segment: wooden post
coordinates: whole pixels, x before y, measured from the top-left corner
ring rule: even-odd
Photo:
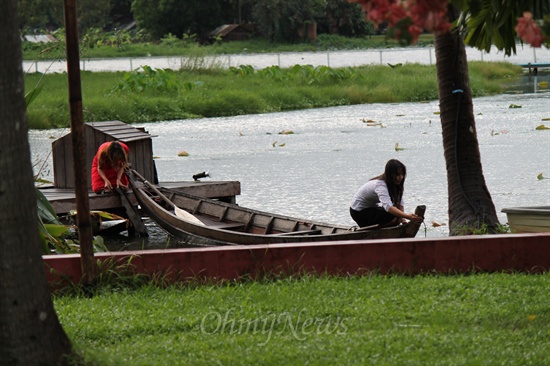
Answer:
[[[75,191],[79,239],[81,255],[81,265],[85,285],[93,285],[97,277],[98,268],[94,260],[93,245],[93,238],[88,195],[88,183],[86,167],[86,160],[82,100],[79,58],[79,51],[76,8],[76,0],[64,0],[64,12],[66,36],[66,47],[70,116],[70,121],[73,150],[73,165],[75,181]]]
[[[123,190],[115,186],[115,190],[118,194],[121,200],[122,205],[126,210],[128,217],[131,223],[135,229],[138,233],[140,237],[148,237],[148,233],[146,228],[140,217],[136,207],[131,204]]]

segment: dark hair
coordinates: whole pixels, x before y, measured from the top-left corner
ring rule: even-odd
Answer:
[[[101,167],[103,163],[107,162],[111,167],[116,169],[121,166],[124,167],[127,163],[127,156],[125,151],[121,144],[117,141],[114,141],[109,144],[108,148],[104,150],[100,155],[99,160],[99,164]]]
[[[404,164],[399,161],[395,159],[390,159],[386,164],[385,168],[384,173],[371,179],[380,179],[385,181],[391,198],[394,205],[400,205],[403,196],[404,190],[404,186],[406,175],[406,168]],[[395,185],[395,178],[401,174],[404,176],[403,179],[399,185]]]

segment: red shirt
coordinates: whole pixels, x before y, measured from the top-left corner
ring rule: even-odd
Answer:
[[[97,152],[93,159],[91,172],[92,184],[92,189],[95,193],[99,193],[105,189],[105,183],[103,179],[99,174],[98,169],[98,159],[100,155],[103,151],[107,150],[111,142],[105,142],[99,147]],[[111,166],[108,161],[104,161],[103,165],[101,168],[110,182],[113,187],[116,187],[117,175],[117,169]],[[123,174],[121,178],[121,182],[125,185],[129,184],[126,174]],[[128,152],[129,154],[129,149],[127,145],[121,142],[119,142],[125,151],[128,156]]]

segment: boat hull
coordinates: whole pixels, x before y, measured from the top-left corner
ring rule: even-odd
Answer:
[[[195,196],[179,191],[140,185],[133,181],[133,192],[142,209],[161,227],[174,236],[185,240],[187,244],[196,245],[242,245],[355,240],[398,238],[415,237],[421,223],[413,223],[385,228],[364,228],[350,227],[330,224],[269,213],[242,207],[237,205]],[[416,213],[423,217],[425,207],[420,205]],[[177,215],[174,210],[185,209],[185,215]],[[156,191],[151,193],[150,188]]]
[[[502,212],[506,213],[509,225],[512,231],[512,232],[525,233],[550,232],[550,206],[535,206],[533,207],[521,207],[503,208]]]

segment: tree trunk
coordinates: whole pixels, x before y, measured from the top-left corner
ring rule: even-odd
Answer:
[[[0,178],[0,359],[2,364],[14,365],[61,364],[67,361],[63,358],[72,351],[71,344],[58,320],[44,274],[44,266],[41,256],[36,199],[28,138],[28,128],[25,112],[24,89],[22,68],[21,45],[17,23],[17,0],[6,0],[0,15],[0,47],[3,51],[0,58],[0,170],[2,174]]]
[[[476,129],[471,91],[469,84],[468,69],[465,47],[462,37],[458,32],[452,31],[435,37],[435,45],[436,61],[444,153],[446,164],[448,187],[448,202],[450,235],[461,235],[470,234],[476,229],[485,229],[489,232],[494,232],[499,224],[494,204],[487,188],[483,174]]]

